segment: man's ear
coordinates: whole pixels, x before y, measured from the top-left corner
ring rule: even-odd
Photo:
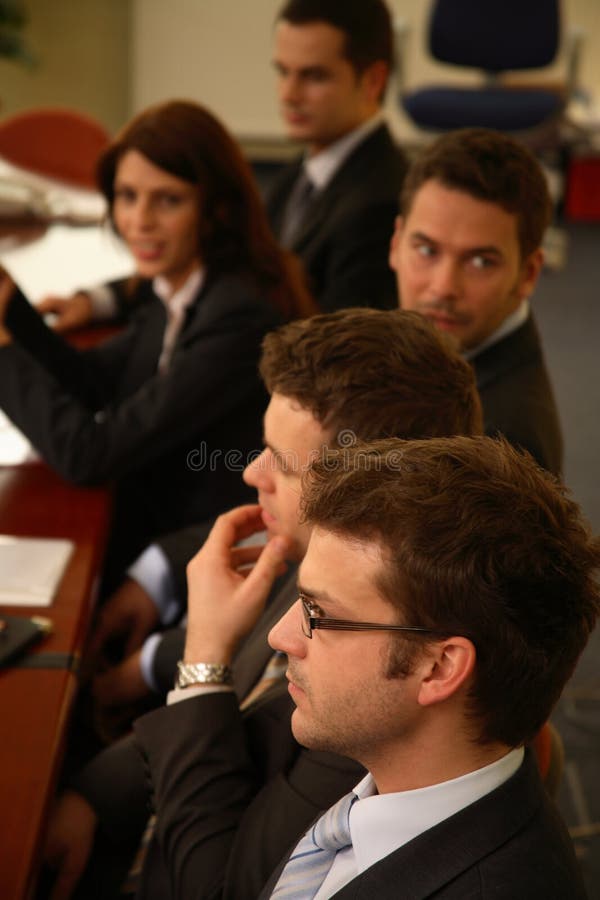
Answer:
[[[542,248],[538,248],[527,257],[522,264],[518,291],[520,299],[526,299],[532,294],[541,271],[544,261],[544,253]]]
[[[362,84],[363,94],[370,106],[378,106],[383,102],[383,98],[389,74],[389,66],[384,60],[376,60],[365,68],[360,77]]]
[[[397,271],[398,266],[397,259],[400,241],[404,224],[404,220],[402,216],[398,215],[395,219],[394,228],[390,241],[389,254],[388,259],[389,265],[392,270]]]
[[[457,636],[433,643],[424,654],[422,676],[418,697],[419,705],[427,706],[447,700],[459,691],[471,677],[476,663],[476,651],[472,642],[468,638]]]

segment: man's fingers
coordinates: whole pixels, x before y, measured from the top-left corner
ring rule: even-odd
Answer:
[[[127,658],[138,652],[142,646],[149,632],[142,624],[138,624],[132,630],[128,636],[125,644],[124,653],[124,657]]]
[[[101,707],[115,707],[135,702],[148,694],[149,690],[145,683],[141,669],[140,660],[141,653],[136,652],[122,663],[95,677],[93,681],[92,694]]]
[[[107,642],[112,639],[118,637],[124,628],[116,628],[114,623],[111,618],[104,615],[101,615],[95,625],[89,648],[89,655],[94,657],[98,656],[102,653]]]
[[[53,296],[48,296],[35,305],[39,313],[42,314],[59,311],[64,304],[64,300]]]
[[[69,900],[82,873],[82,870],[77,870],[68,866],[65,866],[58,870],[52,889],[50,896],[50,900]]]
[[[235,569],[241,566],[255,563],[265,549],[266,544],[265,544],[232,548],[231,553],[231,565],[233,569]]]
[[[247,537],[265,529],[261,514],[261,507],[256,504],[248,504],[231,510],[217,518],[205,545],[210,547],[215,546],[230,547]]]
[[[283,572],[281,567],[285,567],[285,560],[290,548],[290,542],[282,536],[278,536],[268,541],[252,569],[248,574],[245,581],[245,591],[255,594],[262,594],[266,597],[276,577]]]

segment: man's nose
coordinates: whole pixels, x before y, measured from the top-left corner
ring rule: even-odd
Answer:
[[[248,485],[264,492],[269,492],[272,488],[272,471],[271,473],[272,457],[270,452],[267,447],[259,456],[247,465],[243,473],[243,479]]]
[[[300,79],[293,74],[280,75],[279,86],[279,96],[282,103],[293,105],[299,101],[301,94],[301,86]]]
[[[272,628],[268,636],[268,643],[273,649],[283,652],[292,657],[302,657],[305,653],[305,646],[308,640],[305,636],[302,629],[302,613],[300,607],[300,599],[287,610],[287,611]]]
[[[438,300],[452,300],[456,299],[460,296],[462,279],[459,263],[452,259],[443,259],[438,262],[434,269],[430,283],[430,291],[433,297]]]

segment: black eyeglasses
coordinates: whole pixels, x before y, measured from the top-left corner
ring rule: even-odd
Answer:
[[[448,637],[448,632],[417,626],[390,625],[351,621],[323,616],[318,606],[310,601],[301,594],[299,598],[302,609],[302,629],[305,636],[312,639],[312,630],[317,629],[324,629],[348,631],[396,631],[421,634],[428,634]]]

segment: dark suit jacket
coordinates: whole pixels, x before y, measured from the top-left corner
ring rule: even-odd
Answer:
[[[220,693],[191,699],[143,716],[134,724],[135,740],[146,763],[149,782],[159,819],[156,842],[148,856],[139,896],[144,898],[233,897],[255,898],[276,864],[313,819],[359,781],[365,772],[358,764],[339,756],[305,750],[294,741],[289,723],[293,706],[285,680],[271,688],[242,715],[237,703],[258,680],[272,652],[265,639],[272,626],[297,598],[295,569],[288,575],[235,660],[235,682],[237,695]]]
[[[543,789],[532,754],[528,752],[523,764],[514,776],[495,790],[419,836],[368,869],[333,895],[338,900],[424,900],[431,898],[442,900],[585,900],[585,890],[569,836],[556,810]],[[266,900],[279,876],[280,866],[258,899]],[[245,897],[243,892],[230,897]]]
[[[289,723],[293,706],[285,682],[275,685],[242,714],[237,703],[257,683],[272,652],[265,641],[269,630],[296,598],[296,570],[283,577],[259,623],[234,660],[236,694],[215,693],[187,700],[152,712],[135,722],[135,743],[128,737],[95,758],[71,783],[91,804],[100,818],[100,838],[110,835],[113,841],[109,854],[112,861],[123,846],[128,852],[148,815],[148,800],[152,795],[161,819],[158,834],[167,854],[164,858],[157,841],[150,847],[143,875],[140,896],[147,898],[220,897],[224,885],[243,886],[244,893],[231,895],[256,898],[267,878],[290,846],[315,817],[359,781],[365,771],[355,763],[339,756],[302,749],[293,739]],[[227,862],[231,856],[243,864],[243,880],[239,880]],[[213,818],[212,800],[220,807],[223,800],[223,817]],[[106,867],[97,861],[90,870],[102,872]],[[239,817],[250,825],[239,828]]]
[[[329,311],[350,306],[370,306],[394,309],[397,305],[395,280],[388,264],[389,245],[399,205],[399,195],[407,165],[404,155],[394,143],[386,126],[381,125],[356,147],[342,165],[326,188],[315,197],[302,228],[293,241],[291,248],[302,260],[309,276],[310,286],[322,310]],[[279,236],[286,204],[301,167],[301,159],[283,170],[273,183],[266,199],[267,210],[274,233]]]
[[[293,706],[284,683],[271,687],[251,708],[240,714],[236,695],[219,693],[193,698],[148,714],[135,723],[135,741],[144,761],[159,822],[156,838],[149,851],[139,893],[140,898],[256,900],[280,860],[284,859],[313,820],[357,783],[365,772],[349,759],[301,748],[293,739],[289,723]],[[574,900],[585,897],[569,839],[540,783],[528,751],[525,765],[507,784],[383,860],[339,893],[339,897],[396,898],[400,871],[404,898],[442,897],[446,900]],[[136,762],[133,742],[127,738],[95,760],[75,786],[100,814],[101,831],[115,834],[128,848],[133,826],[141,830],[144,807],[143,771]],[[259,677],[270,655],[265,639],[269,629],[296,597],[295,572],[289,574],[235,661],[237,695],[244,696]]]
[[[479,354],[472,361],[483,408],[485,433],[493,436],[501,432],[513,445],[528,450],[543,467],[556,474],[561,472],[563,447],[559,418],[538,332],[531,315],[521,327]]]
[[[118,487],[118,514],[116,521],[124,541],[137,534],[137,552],[158,534],[205,519],[249,497],[240,477],[248,453],[261,445],[261,418],[268,399],[256,373],[261,341],[266,332],[281,323],[279,315],[248,282],[232,275],[208,280],[189,309],[167,373],[162,375],[156,371],[165,323],[165,308],[146,281],[140,284],[141,300],[137,302],[129,326],[114,338],[85,352],[76,350],[51,331],[20,294],[9,305],[7,324],[16,341],[0,349],[0,406],[27,436],[46,461],[68,480],[81,484],[95,484],[116,480]],[[203,451],[214,456],[202,460]]]

